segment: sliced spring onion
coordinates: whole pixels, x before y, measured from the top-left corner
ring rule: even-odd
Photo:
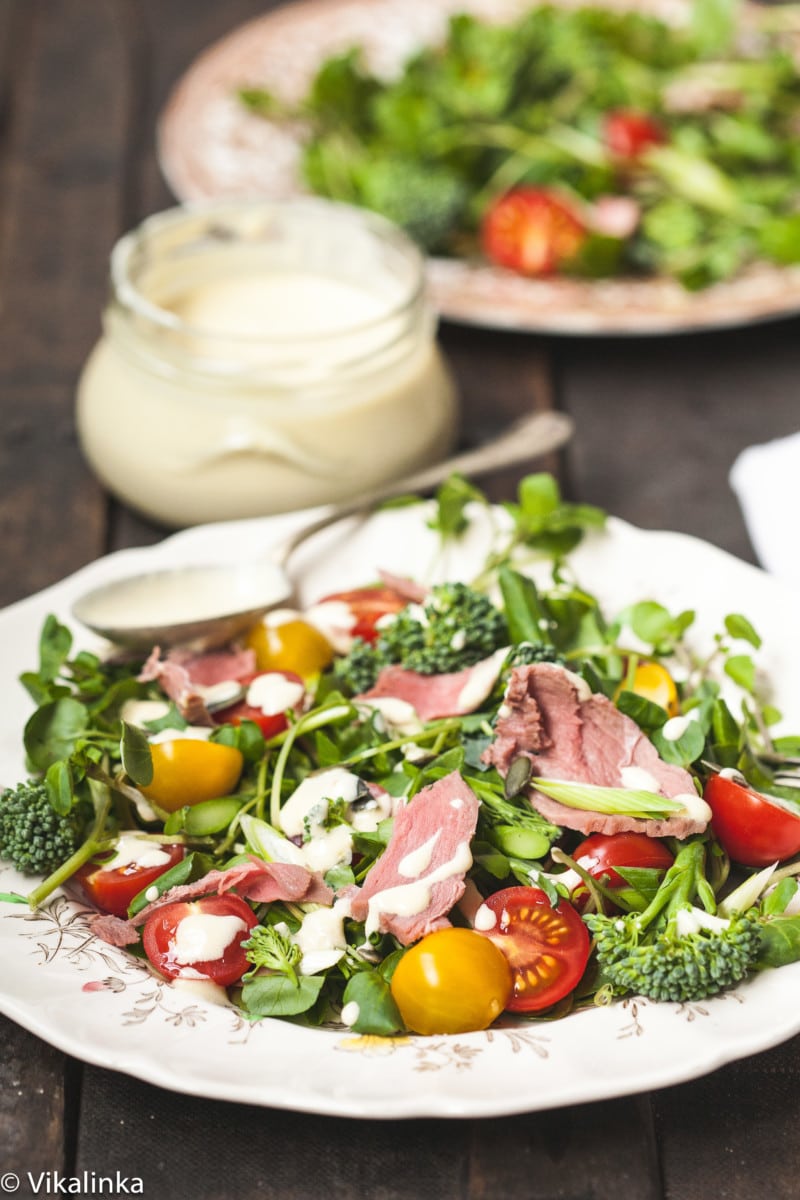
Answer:
[[[662,819],[686,810],[680,801],[642,790],[606,787],[582,783],[533,777],[530,782],[535,789],[570,808],[596,812],[608,815],[620,815],[644,819]]]

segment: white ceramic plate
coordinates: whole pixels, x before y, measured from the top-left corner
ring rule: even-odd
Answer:
[[[203,53],[176,86],[163,114],[158,134],[162,169],[176,196],[184,202],[226,196],[293,197],[302,191],[299,167],[302,129],[273,124],[247,112],[236,97],[238,87],[263,86],[288,103],[299,100],[324,59],[360,44],[373,70],[391,76],[417,47],[442,39],[449,14],[467,11],[495,21],[510,20],[531,4],[531,0],[299,0],[243,26]],[[670,333],[739,325],[800,311],[800,268],[778,268],[763,263],[738,278],[691,295],[672,279],[612,279],[595,282],[566,279],[532,280],[480,262],[433,258],[429,262],[429,283],[434,301],[443,316],[459,322],[512,329],[582,335]],[[602,0],[607,7],[644,9],[670,21],[684,19],[691,0]],[[574,6],[579,0],[556,0]]]
[[[231,1008],[216,1007],[156,980],[138,961],[90,936],[84,908],[59,895],[37,914],[13,905],[0,905],[0,960],[3,964],[2,1012],[70,1055],[180,1092],[326,1114],[369,1118],[491,1116],[595,1100],[678,1083],[783,1041],[800,1030],[800,964],[764,974],[723,996],[700,1004],[657,1004],[637,999],[547,1023],[510,1023],[488,1032],[443,1037],[365,1038],[346,1031],[310,1030],[270,1019],[250,1026]],[[654,597],[673,609],[697,609],[696,637],[706,646],[730,609],[746,613],[766,639],[759,662],[774,684],[775,700],[800,728],[800,646],[796,636],[796,601],[764,573],[683,534],[645,532],[613,520],[606,534],[592,536],[572,557],[578,577],[613,611],[633,600]],[[24,776],[20,732],[31,706],[15,677],[35,664],[39,629],[48,611],[68,621],[71,603],[87,586],[166,564],[233,561],[263,552],[299,518],[293,516],[197,528],[150,548],[124,552],[99,561],[56,586],[0,613],[0,781],[9,785]],[[369,581],[380,567],[421,577],[436,559],[437,539],[426,526],[424,508],[389,510],[364,522],[329,530],[297,555],[301,597],[305,601],[335,589]],[[481,520],[438,566],[438,577],[469,578],[488,548],[488,529]],[[10,869],[0,870],[0,892],[29,886]]]

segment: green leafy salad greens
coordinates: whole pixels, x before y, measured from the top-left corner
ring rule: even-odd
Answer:
[[[302,121],[302,181],[314,193],[377,211],[405,228],[427,251],[470,258],[479,253],[478,230],[493,202],[512,189],[530,187],[552,192],[568,203],[587,229],[580,251],[558,269],[587,277],[628,275],[673,277],[692,291],[730,278],[760,259],[783,265],[800,263],[800,144],[797,137],[800,95],[793,28],[796,10],[747,7],[736,0],[696,0],[686,21],[671,26],[640,12],[536,5],[509,25],[488,24],[467,13],[452,17],[443,44],[421,48],[392,79],[378,78],[357,46],[323,63],[300,104],[288,108],[271,92],[253,86],[240,90],[241,103],[270,121]],[[619,149],[608,136],[610,114],[652,120],[661,134],[655,143]],[[635,201],[637,216],[624,234],[606,228],[592,216],[599,200],[623,196]]]
[[[548,908],[578,904],[592,947],[578,985],[530,1016],[549,1018],[633,993],[672,1003],[702,1000],[760,970],[800,959],[797,857],[758,872],[733,866],[709,827],[685,837],[666,839],[668,866],[619,865],[616,876],[590,871],[577,851],[583,835],[544,817],[530,801],[530,788],[570,809],[637,819],[668,819],[687,808],[684,800],[650,792],[639,784],[607,787],[538,775],[533,758],[519,754],[502,774],[484,752],[497,740],[515,670],[540,662],[566,669],[584,692],[606,697],[650,739],[663,761],[690,771],[698,792],[717,774],[746,781],[800,823],[796,770],[800,739],[772,734],[781,715],[762,698],[755,658],[761,639],[744,614],[730,613],[705,654],[692,645],[693,611],[673,612],[647,598],[608,614],[573,574],[569,555],[587,533],[601,538],[604,516],[597,508],[565,502],[550,475],[524,478],[516,500],[499,513],[462,477],[446,481],[426,515],[443,546],[462,536],[480,510],[494,527],[493,548],[475,579],[436,584],[306,684],[305,703],[270,737],[253,720],[212,725],[209,739],[241,755],[241,775],[227,794],[161,808],[154,793],[155,733],[173,729],[179,739],[187,726],[174,704],[157,720],[123,721],[127,703],[163,697],[157,682],[139,680],[142,662],[73,650],[72,634],[53,616],[42,629],[38,668],[21,677],[36,706],[24,729],[30,777],[0,796],[0,856],[21,875],[36,875],[31,892],[6,891],[1,902],[39,905],[89,863],[100,873],[125,836],[156,849],[166,843],[183,847],[183,857],[130,899],[122,926],[138,941],[137,913],[154,920],[177,887],[212,878],[207,891],[216,895],[221,872],[268,864],[309,865],[322,840],[339,837],[344,850],[318,869],[338,905],[367,879],[391,840],[399,810],[410,811],[422,790],[457,771],[480,803],[466,878],[476,905],[509,887],[534,888]],[[411,946],[341,909],[338,934],[320,961],[307,934],[327,905],[301,898],[249,901],[253,926],[243,943],[245,958],[230,993],[248,1017],[280,1016],[315,1024],[336,1023],[348,1009],[356,1032],[389,1035],[405,1028],[391,981]],[[497,676],[466,711],[408,725],[360,698],[387,669],[411,672],[416,683],[456,677],[494,658]],[[333,768],[337,782],[321,792],[294,829],[286,817],[299,788]],[[642,664],[674,681],[675,707],[637,685]],[[471,926],[475,912],[458,905],[447,915],[455,925]]]

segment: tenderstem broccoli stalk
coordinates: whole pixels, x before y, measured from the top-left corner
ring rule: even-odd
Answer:
[[[736,913],[724,918],[715,915],[714,893],[704,873],[706,849],[703,839],[695,839],[682,846],[650,904],[641,912],[618,916],[588,915],[584,918],[596,941],[596,952],[603,979],[617,995],[638,994],[659,1001],[689,1002],[702,1000],[743,979],[755,965],[762,940],[756,914],[752,911],[744,915]],[[694,906],[697,899],[704,907]]]
[[[36,909],[60,886],[66,882],[83,866],[96,855],[112,848],[114,839],[104,836],[111,806],[111,792],[108,786],[91,783],[92,791],[98,796],[95,819],[86,839],[73,855],[54,871],[40,884],[28,894],[27,901],[32,909]]]

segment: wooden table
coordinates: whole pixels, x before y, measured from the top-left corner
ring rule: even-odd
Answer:
[[[134,1079],[70,1060],[4,1019],[0,1023],[0,1177],[6,1172],[114,1173],[141,1178],[150,1197],[369,1200],[657,1200],[793,1198],[800,1194],[800,1038],[701,1079],[655,1093],[526,1116],[480,1121],[361,1122],[259,1109],[173,1095]],[[155,542],[165,534],[112,501],[83,464],[73,428],[73,398],[77,373],[98,332],[109,250],[118,235],[170,201],[154,157],[154,121],[170,85],[203,46],[270,5],[256,0],[0,0],[0,532],[0,603],[11,603],[115,548]],[[794,431],[800,414],[800,321],[792,319],[733,332],[660,339],[559,339],[444,327],[441,338],[462,390],[465,444],[477,443],[524,410],[559,406],[574,416],[578,432],[564,459],[552,463],[570,497],[593,502],[648,528],[667,527],[696,534],[748,559],[753,555],[726,475],[743,446]],[[510,476],[489,481],[493,496],[508,497],[516,480]]]

